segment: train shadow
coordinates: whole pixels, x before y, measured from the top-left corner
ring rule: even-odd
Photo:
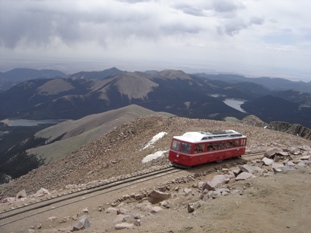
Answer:
[[[232,158],[221,161],[207,163],[190,167],[185,166],[177,164],[173,164],[173,165],[175,168],[187,171],[189,171],[189,173],[195,173],[199,171],[206,170],[214,171],[223,169],[224,168],[229,168],[233,167],[247,163],[247,159],[246,161],[245,159],[236,157],[237,158]]]

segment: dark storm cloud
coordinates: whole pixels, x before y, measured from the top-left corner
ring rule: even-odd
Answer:
[[[202,28],[188,20],[175,14],[169,15],[162,6],[151,2],[149,7],[129,3],[142,3],[147,1],[98,1],[97,4],[92,4],[80,6],[87,1],[74,1],[78,4],[72,4],[73,1],[62,1],[61,5],[54,1],[6,1],[0,0],[0,44],[6,47],[13,48],[21,43],[29,45],[39,46],[43,46],[47,45],[57,38],[68,45],[76,42],[91,41],[96,41],[105,44],[107,40],[115,40],[113,39],[125,40],[130,37],[153,39],[163,36],[186,33],[198,33]]]

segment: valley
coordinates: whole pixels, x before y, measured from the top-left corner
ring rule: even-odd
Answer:
[[[271,128],[303,137],[309,138],[311,108],[308,107],[311,101],[310,92],[302,92],[308,85],[282,79],[264,78],[247,78],[242,76],[230,75],[188,74],[180,70],[168,70],[148,72],[127,72],[114,68],[101,71],[83,72],[67,75],[59,71],[51,70],[47,72],[23,69],[17,69],[1,74],[0,82],[4,88],[6,81],[16,84],[0,92],[0,118],[2,122],[0,139],[1,147],[1,162],[0,171],[3,182],[7,182],[11,178],[15,178],[43,164],[48,164],[66,156],[90,141],[108,132],[121,124],[149,114],[159,114],[197,119],[241,122],[249,116],[254,115],[264,122],[261,124],[268,127],[271,122]],[[28,169],[23,167],[21,172],[10,169],[20,158],[31,162]],[[301,90],[291,90],[281,89],[284,83],[284,88],[293,87]],[[284,124],[274,122],[285,122],[289,125],[284,128]],[[50,120],[52,119],[69,119],[67,120]],[[37,123],[50,123],[37,125]],[[5,172],[1,171],[1,165]]]

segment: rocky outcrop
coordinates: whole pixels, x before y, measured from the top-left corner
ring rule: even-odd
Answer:
[[[253,115],[248,115],[250,116],[247,116],[241,120],[241,123],[249,126],[264,127],[267,125],[267,124],[257,117]]]
[[[305,127],[299,124],[291,124],[286,122],[278,121],[273,121],[272,123],[271,121],[267,127],[269,129],[270,129],[287,133],[302,137],[303,138],[311,140],[311,129]]]

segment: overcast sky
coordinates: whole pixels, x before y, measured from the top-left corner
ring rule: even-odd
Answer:
[[[127,71],[154,69],[180,69],[190,72],[232,72],[256,76],[266,75],[311,81],[311,0],[305,0],[152,0],[0,0],[0,72],[14,67],[57,68],[67,72],[86,70],[103,70],[113,66]]]

